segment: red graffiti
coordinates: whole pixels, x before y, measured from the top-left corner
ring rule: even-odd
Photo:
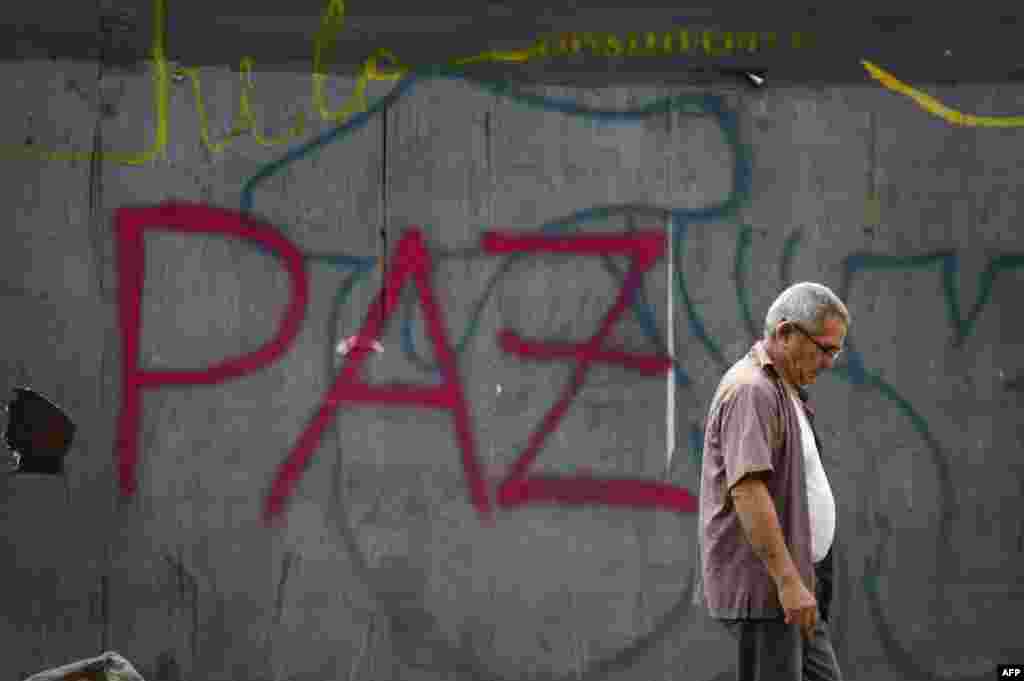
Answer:
[[[120,487],[125,496],[135,493],[141,390],[162,385],[217,384],[267,366],[282,355],[297,335],[308,303],[308,280],[301,251],[272,227],[237,212],[190,204],[170,203],[152,208],[122,208],[117,213],[120,322],[123,346],[122,397],[117,446]],[[473,430],[453,350],[445,332],[445,323],[431,283],[432,262],[419,228],[409,228],[399,242],[381,292],[373,302],[343,366],[315,416],[277,472],[264,506],[264,522],[269,524],[280,517],[330,419],[341,403],[401,404],[451,411],[472,503],[489,525],[492,512],[486,477],[477,458]],[[256,241],[283,257],[292,283],[292,296],[279,334],[257,351],[198,371],[145,371],[138,366],[144,260],[144,229],[170,229],[184,232],[226,234]],[[671,370],[671,358],[601,348],[647,272],[664,252],[665,236],[657,231],[612,235],[580,234],[558,237],[490,232],[483,237],[484,250],[493,254],[516,252],[563,252],[583,255],[630,254],[634,260],[621,292],[597,333],[586,343],[564,344],[525,341],[508,329],[498,333],[499,345],[506,352],[535,359],[576,359],[577,365],[570,384],[498,488],[497,505],[507,507],[536,503],[599,504],[654,508],[695,513],[695,499],[683,488],[645,480],[526,475],[548,435],[556,429],[594,362],[616,364],[654,376]],[[441,386],[371,385],[358,378],[359,371],[398,305],[401,290],[411,277],[418,290],[419,300],[443,378]]]
[[[505,352],[535,359],[576,358],[577,364],[572,379],[558,402],[545,416],[540,428],[530,436],[526,449],[513,465],[509,474],[498,488],[498,505],[505,507],[534,503],[589,504],[658,508],[673,511],[696,512],[696,501],[686,489],[662,483],[635,479],[597,479],[590,475],[575,476],[527,475],[527,470],[536,458],[545,440],[557,427],[583,383],[590,365],[597,361],[625,366],[649,375],[664,374],[672,368],[670,357],[601,350],[602,345],[630,302],[644,275],[664,252],[665,236],[660,232],[642,232],[614,235],[574,235],[555,238],[537,235],[519,235],[490,232],[483,237],[484,251],[493,254],[520,252],[566,252],[584,255],[631,254],[633,262],[616,302],[593,337],[585,343],[563,344],[524,341],[515,332],[506,329],[498,332],[499,343]]]
[[[371,305],[365,322],[357,337],[364,342],[355,345],[346,356],[345,364],[327,395],[312,423],[302,434],[295,448],[280,469],[272,485],[264,513],[264,522],[271,523],[283,510],[287,498],[292,492],[333,413],[341,403],[368,403],[401,404],[453,411],[457,438],[463,459],[463,465],[473,504],[486,520],[490,519],[491,510],[484,476],[477,458],[472,426],[453,351],[444,330],[444,321],[431,284],[432,263],[419,228],[409,228],[399,242],[382,291]],[[410,277],[414,278],[427,327],[442,373],[442,385],[433,387],[403,385],[373,386],[357,379],[358,372],[370,352],[372,341],[379,340],[383,326],[394,313],[404,284]]]
[[[201,205],[171,202],[154,207],[118,209],[115,219],[117,243],[119,319],[122,342],[122,393],[118,427],[118,473],[122,494],[129,496],[135,492],[142,389],[153,388],[163,385],[211,385],[225,382],[269,365],[282,356],[298,334],[306,312],[308,297],[308,281],[302,253],[273,227],[240,213]],[[143,231],[156,229],[235,236],[258,242],[281,256],[289,274],[292,287],[290,301],[278,335],[256,351],[240,357],[225,360],[206,369],[194,371],[143,371],[138,366],[141,323],[141,303],[145,272]]]

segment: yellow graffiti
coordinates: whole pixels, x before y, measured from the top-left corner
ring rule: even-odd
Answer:
[[[878,227],[881,223],[881,203],[880,199],[877,195],[873,194],[866,199],[865,208],[865,226],[870,227]]]
[[[887,88],[912,99],[922,108],[954,125],[980,127],[1019,127],[1024,126],[1024,116],[977,116],[960,112],[946,106],[934,98],[898,80],[892,75],[869,61],[860,61],[870,75]]]
[[[200,137],[207,148],[214,152],[221,152],[230,142],[245,132],[252,131],[258,143],[264,146],[274,146],[302,134],[304,129],[304,115],[301,110],[296,116],[296,122],[291,130],[273,139],[265,138],[256,128],[256,123],[249,100],[249,93],[253,87],[251,80],[252,60],[247,57],[242,59],[240,75],[242,82],[242,90],[239,115],[242,124],[236,124],[223,140],[215,143],[210,141],[208,121],[202,97],[198,69],[191,67],[177,69],[176,73],[187,75],[191,80],[197,112],[200,119]]]
[[[778,46],[778,35],[773,32],[759,33],[747,31],[742,32],[707,30],[674,29],[670,31],[638,33],[632,32],[626,33],[624,38],[613,33],[601,32],[564,33],[540,39],[534,46],[540,56],[555,56],[574,55],[586,50],[593,56],[658,56],[688,54],[701,48],[706,55],[717,57],[731,55],[738,51],[750,53],[758,52],[762,47],[772,49]],[[813,43],[811,36],[797,32],[792,34],[790,44],[794,49],[801,48]]]
[[[167,0],[154,0],[153,37],[150,54],[153,65],[155,134],[152,147],[144,151],[129,153],[110,151],[56,151],[39,149],[31,145],[1,145],[1,155],[56,161],[65,161],[103,159],[126,165],[143,165],[159,157],[166,158],[170,82],[172,75],[190,78],[200,125],[200,139],[211,152],[221,152],[233,141],[246,132],[252,131],[258,143],[265,146],[276,146],[302,134],[305,127],[305,115],[300,112],[290,130],[274,138],[268,138],[258,131],[251,104],[253,58],[243,57],[240,66],[241,91],[239,107],[235,124],[223,140],[211,141],[208,119],[202,97],[199,69],[192,67],[171,67],[165,56],[164,30]],[[397,80],[410,71],[387,49],[378,49],[366,59],[361,67],[354,92],[342,108],[333,112],[328,109],[323,90],[324,73],[323,55],[333,44],[342,27],[345,9],[344,0],[328,0],[314,43],[313,106],[324,121],[339,122],[353,114],[367,109],[365,90],[369,80]],[[523,62],[537,55],[536,46],[525,50],[507,51],[490,50],[478,55],[452,60],[453,65],[487,62]],[[395,67],[391,72],[383,72],[378,67],[378,60],[382,57],[389,59]]]
[[[275,137],[266,137],[259,130],[251,104],[251,95],[254,89],[252,71],[254,59],[244,56],[240,63],[241,94],[233,126],[223,139],[215,141],[211,139],[210,126],[203,97],[199,69],[194,67],[171,67],[165,53],[165,27],[167,0],[154,0],[153,39],[150,52],[153,68],[153,87],[155,131],[152,146],[141,152],[44,150],[32,145],[0,145],[0,155],[56,161],[66,161],[103,159],[126,165],[143,165],[157,158],[165,159],[169,125],[168,118],[171,78],[187,78],[190,82],[200,128],[200,140],[209,151],[219,153],[245,133],[251,132],[259,144],[270,147],[285,143],[304,133],[306,116],[300,110],[291,129]],[[526,49],[506,51],[491,50],[472,56],[451,60],[447,65],[456,66],[486,62],[525,62],[535,58],[577,53],[585,46],[596,55],[626,56],[672,54],[702,47],[705,53],[715,56],[732,53],[734,49],[755,53],[762,44],[774,48],[777,38],[775,33],[731,32],[719,33],[708,31],[690,33],[685,29],[673,32],[636,34],[630,32],[624,41],[612,34],[578,33],[561,34],[555,40],[542,38]],[[368,80],[397,80],[411,72],[390,50],[377,49],[364,61],[359,71],[354,92],[339,110],[329,110],[324,92],[324,55],[333,45],[344,24],[345,0],[327,0],[314,41],[312,83],[312,106],[323,121],[338,123],[368,108],[365,92]],[[792,47],[803,46],[805,35],[793,34]],[[378,68],[379,59],[386,59],[392,64],[389,71]]]
[[[213,141],[202,92],[200,70],[194,67],[172,67],[166,58],[165,43],[166,0],[154,0],[153,37],[150,53],[153,67],[153,87],[155,131],[152,146],[141,152],[44,150],[32,145],[0,145],[0,155],[62,161],[103,159],[126,165],[141,165],[158,158],[166,159],[169,126],[168,117],[171,78],[190,80],[203,145],[211,152],[219,153],[245,133],[252,133],[258,144],[269,147],[283,144],[303,134],[306,126],[305,113],[300,110],[291,129],[273,138],[261,133],[252,109],[251,96],[254,89],[252,71],[254,60],[250,57],[241,58],[239,74],[241,85],[240,100],[232,127],[221,140]],[[624,41],[612,34],[592,33],[567,33],[551,38],[538,38],[530,48],[507,51],[489,50],[473,56],[450,60],[449,67],[486,62],[525,62],[532,59],[577,53],[586,46],[596,56],[654,56],[700,49],[711,56],[730,54],[735,50],[755,52],[762,46],[775,47],[777,39],[776,33],[688,31],[683,29],[671,32],[637,34],[629,32]],[[412,71],[389,50],[377,49],[365,60],[359,70],[354,91],[344,105],[334,112],[329,109],[324,92],[326,74],[324,54],[332,47],[343,27],[345,15],[345,0],[328,0],[314,40],[312,82],[312,106],[323,121],[338,123],[368,108],[365,92],[369,80],[397,80]],[[804,46],[806,36],[795,33],[792,37],[792,47]],[[392,67],[386,71],[377,67],[380,59],[388,60]]]
[[[163,29],[164,20],[163,9],[164,0],[154,0],[156,10],[154,14],[154,38],[151,48],[151,55],[154,65],[154,104],[156,124],[153,147],[147,151],[132,153],[106,152],[84,152],[40,150],[28,145],[22,146],[0,145],[0,154],[56,161],[91,160],[95,157],[107,159],[126,165],[142,165],[156,158],[158,154],[164,157],[167,140],[167,117],[169,94],[169,65],[164,56]]]

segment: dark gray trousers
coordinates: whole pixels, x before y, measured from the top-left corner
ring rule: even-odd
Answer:
[[[811,640],[804,639],[797,624],[785,624],[784,619],[770,620],[718,620],[738,643],[738,668],[737,681],[843,681],[830,637],[828,618],[832,592],[832,554],[831,549],[825,559],[815,566],[817,580],[816,595],[819,606],[819,618]]]

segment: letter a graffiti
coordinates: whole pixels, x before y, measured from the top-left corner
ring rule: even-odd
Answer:
[[[362,328],[357,336],[361,340],[347,354],[344,366],[325,398],[318,412],[277,474],[265,504],[264,519],[268,525],[283,511],[286,500],[293,491],[335,409],[343,403],[364,403],[418,406],[452,411],[464,468],[474,506],[488,520],[491,510],[485,479],[477,459],[471,421],[458,374],[454,352],[445,332],[445,324],[431,284],[431,260],[418,227],[406,231],[398,245],[382,291],[372,304]],[[383,327],[395,312],[403,286],[410,277],[414,279],[429,334],[435,349],[443,380],[440,386],[383,385],[374,386],[356,378],[371,350],[372,343],[379,340]]]

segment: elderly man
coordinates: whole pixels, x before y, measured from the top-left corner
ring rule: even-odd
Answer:
[[[697,576],[703,582],[694,595],[738,642],[739,681],[838,681],[842,678],[829,635],[827,621],[831,590],[831,548],[835,532],[836,510],[829,482],[821,463],[821,447],[804,387],[814,383],[820,371],[831,368],[842,350],[850,322],[847,306],[826,286],[808,282],[792,285],[778,296],[767,313],[763,338],[723,376],[711,403],[705,426],[698,528],[701,566]]]

